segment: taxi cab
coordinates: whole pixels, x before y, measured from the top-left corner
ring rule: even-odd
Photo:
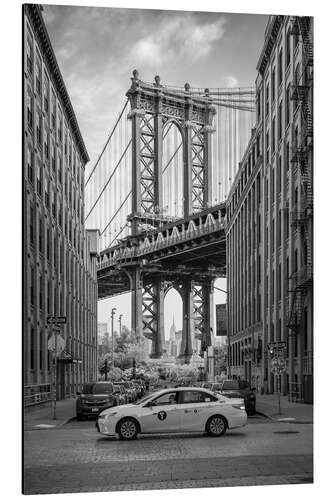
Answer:
[[[127,440],[135,439],[139,433],[147,434],[158,433],[205,432],[209,435],[215,437],[223,435],[227,429],[245,426],[248,421],[243,399],[231,399],[215,394],[208,390],[196,387],[178,387],[173,389],[164,389],[149,395],[134,404],[129,404],[107,409],[101,412],[96,423],[97,428],[100,433],[110,436],[118,434],[120,439]]]

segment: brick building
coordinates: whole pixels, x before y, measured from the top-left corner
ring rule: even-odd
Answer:
[[[259,389],[264,388],[271,392],[277,391],[280,382],[283,393],[289,393],[292,398],[305,401],[312,401],[313,355],[313,301],[312,270],[313,248],[313,155],[313,105],[312,101],[313,87],[313,19],[303,17],[271,16],[266,29],[264,44],[257,67],[258,73],[256,82],[257,120],[251,139],[228,197],[227,208],[228,327],[230,346],[231,374],[244,377]],[[271,371],[271,362],[267,347],[271,342],[286,341],[287,372],[278,380]]]
[[[84,173],[85,165],[89,159],[66,88],[59,69],[42,16],[42,7],[31,4],[23,6],[23,56],[24,60],[23,77],[24,112],[23,117],[23,298],[23,361],[26,404],[48,398],[52,364],[47,345],[52,327],[47,325],[47,316],[66,316],[67,320],[62,332],[67,346],[57,362],[58,381],[57,388],[58,399],[75,394],[83,382],[97,378],[97,277],[96,272],[97,236],[96,231],[84,229]]]

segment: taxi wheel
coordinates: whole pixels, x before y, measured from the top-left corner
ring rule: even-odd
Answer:
[[[207,422],[206,426],[206,430],[208,435],[213,437],[217,437],[222,435],[226,432],[227,428],[227,422],[225,418],[223,416],[219,415],[215,415],[210,418]]]
[[[118,434],[120,439],[125,440],[132,440],[136,439],[138,432],[138,426],[135,420],[131,418],[124,418],[119,422],[118,427]]]

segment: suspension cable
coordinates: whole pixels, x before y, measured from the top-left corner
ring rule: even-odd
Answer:
[[[95,207],[105,190],[112,178],[121,162],[127,151],[132,141],[132,139],[130,139],[117,164],[103,188],[95,202],[91,208],[88,214],[85,219],[85,222]]]
[[[104,146],[87,180],[85,183],[85,187],[86,187],[89,181],[98,165],[101,158],[114,133],[117,126],[126,108],[129,101],[128,102],[128,98],[123,107],[123,108],[119,115],[119,116]]]
[[[122,203],[118,208],[116,212],[115,212],[113,216],[105,227],[101,233],[101,237],[103,235],[106,230],[110,225],[116,216],[124,205],[126,201],[127,201],[129,197],[132,192],[132,190],[130,190],[130,191],[125,198]]]

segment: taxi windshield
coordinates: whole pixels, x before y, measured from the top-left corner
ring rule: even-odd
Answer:
[[[135,404],[138,405],[144,403],[150,399],[152,398],[152,394],[149,395],[144,397],[136,401]]]

